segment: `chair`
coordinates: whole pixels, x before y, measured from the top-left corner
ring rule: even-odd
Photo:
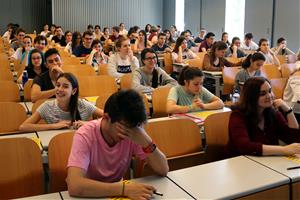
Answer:
[[[121,77],[120,82],[120,88],[123,89],[131,89],[132,87],[132,73],[128,73]]]
[[[284,64],[287,63],[287,60],[285,56],[283,55],[276,55],[276,56],[278,59],[280,63],[280,64]]]
[[[147,96],[145,94],[141,94],[143,98],[143,100],[145,107],[147,115],[148,116],[150,116],[151,115],[150,108]]]
[[[270,79],[270,84],[271,82],[272,89],[275,99],[281,98],[282,100],[284,91],[287,81],[287,78],[279,78],[277,79]]]
[[[204,61],[202,57],[202,59],[198,58],[194,59],[190,59],[189,58],[188,63],[190,67],[196,67],[200,69],[204,68],[203,67],[203,61]]]
[[[68,72],[71,73],[77,77],[80,76],[95,76],[96,74],[95,70],[89,65],[85,64],[74,64],[72,65],[63,65],[62,68],[64,72]]]
[[[14,78],[12,72],[11,73],[10,69],[4,69],[0,68],[0,80],[3,81],[14,81]]]
[[[40,195],[44,193],[44,174],[42,162],[41,152],[37,144],[33,140],[23,137],[25,138],[12,138],[0,139],[0,158],[1,162],[0,169],[0,199],[12,199],[29,196]]]
[[[25,84],[23,90],[24,88],[24,101],[27,102],[31,101],[31,88],[33,83],[33,79],[28,79],[28,80]]]
[[[98,75],[109,75],[108,72],[107,68],[107,64],[99,64],[98,69]]]
[[[117,92],[117,86],[114,78],[110,76],[106,75],[103,75],[99,76],[83,76],[77,77],[79,82],[79,94],[81,97],[98,96],[99,96],[104,93],[112,94],[116,92]]]
[[[0,68],[3,69],[10,69],[10,64],[7,54],[3,53],[0,53]]]
[[[21,104],[14,102],[0,102],[0,112],[2,115],[1,114],[0,125],[0,135],[3,134],[15,133],[19,132],[19,127],[27,118],[27,114],[25,109]]]
[[[225,59],[232,63],[236,63],[240,62],[241,59],[240,58],[232,57],[226,57]]]
[[[112,94],[106,93],[99,95],[96,101],[96,107],[101,108],[99,109],[104,109],[105,104],[107,100],[111,95]]]
[[[261,72],[262,76],[263,76],[270,80],[271,79],[277,78],[281,78],[282,77],[281,73],[276,65],[270,64],[266,64],[261,67]]]
[[[218,113],[210,115],[205,119],[204,126],[206,142],[206,148],[205,155],[206,159],[205,160],[206,162],[210,162],[218,160],[223,159],[225,158],[224,151],[229,139],[228,127],[230,118],[231,112],[221,112],[223,113]]]
[[[80,61],[81,60],[75,57],[62,57],[63,66],[64,65],[68,65],[77,64],[81,64]]]
[[[172,54],[170,53],[165,53],[164,56],[164,70],[169,74],[171,74],[173,71],[173,65],[172,65],[173,63],[172,58]]]
[[[235,83],[235,79],[236,75],[240,70],[240,68],[238,67],[224,67],[222,71],[223,83],[224,84],[223,89],[223,93],[221,94],[227,95],[232,93]]]
[[[17,84],[11,81],[0,81],[0,102],[20,102],[20,99],[19,88]]]
[[[201,139],[200,129],[198,125],[190,119],[182,118],[166,118],[168,119],[154,120],[149,120],[148,124],[145,126],[145,130],[152,139],[159,149],[164,153],[167,158],[169,164],[170,170],[174,170],[201,164],[202,161],[199,156],[203,156],[203,151]],[[138,161],[138,167],[136,170],[136,176],[146,175],[150,168],[144,168],[144,164]]]
[[[288,78],[292,72],[293,73],[296,69],[296,64],[292,63],[290,64],[285,64],[281,65],[281,70],[283,79],[284,78]]]
[[[48,151],[49,171],[49,182],[50,192],[56,192],[63,191],[67,190],[67,185],[65,180],[67,176],[67,167],[68,159],[71,149],[73,140],[74,132],[66,132],[55,136],[51,140],[48,147]]]
[[[152,96],[153,115],[153,117],[161,117],[168,116],[166,109],[167,98],[170,90],[170,87],[159,87],[161,88],[157,88],[153,91]]]

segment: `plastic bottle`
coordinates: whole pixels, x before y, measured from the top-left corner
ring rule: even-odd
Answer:
[[[23,87],[25,84],[28,80],[28,75],[27,70],[24,70],[23,72],[22,81]]]
[[[37,35],[35,34],[37,33],[36,30],[35,31],[34,29],[33,34]]]
[[[238,102],[240,95],[238,91],[239,90],[234,90],[234,92],[232,96],[232,102],[234,103]]]

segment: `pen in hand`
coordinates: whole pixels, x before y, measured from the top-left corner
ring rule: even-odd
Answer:
[[[296,167],[291,167],[287,168],[287,170],[300,169],[300,166],[294,166]]]
[[[156,191],[155,191],[152,193],[160,196],[163,196],[163,194]]]

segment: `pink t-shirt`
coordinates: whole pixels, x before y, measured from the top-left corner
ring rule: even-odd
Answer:
[[[105,141],[100,131],[100,125],[102,121],[100,119],[91,121],[83,126],[78,130],[76,132],[73,139],[73,143],[71,151],[68,162],[68,167],[78,167],[83,169],[87,172],[86,174],[87,178],[88,178],[104,182],[115,182],[120,181],[128,168],[130,164],[132,156],[134,155],[138,157],[142,160],[146,159],[147,155],[143,151],[141,146],[134,143],[129,139],[123,140],[112,147],[109,147]]]

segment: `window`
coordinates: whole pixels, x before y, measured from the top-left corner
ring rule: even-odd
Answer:
[[[184,20],[184,4],[185,4],[184,0],[176,0],[175,9],[175,24],[177,28],[177,30],[181,32],[182,31],[184,31],[184,25],[185,27]]]
[[[243,40],[244,36],[244,29],[245,9],[245,0],[226,0],[225,20],[225,32],[227,32],[229,36],[230,40],[234,37],[236,36]]]

